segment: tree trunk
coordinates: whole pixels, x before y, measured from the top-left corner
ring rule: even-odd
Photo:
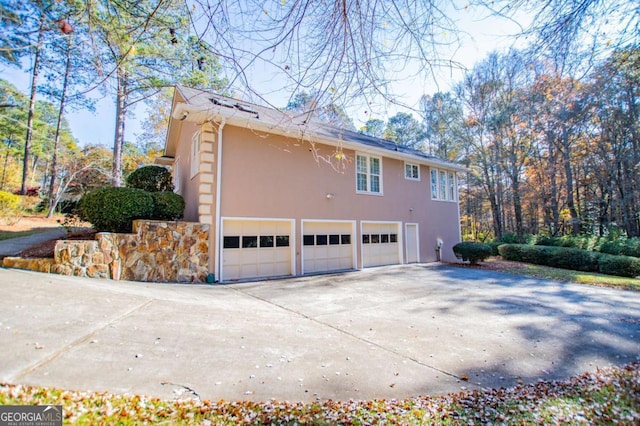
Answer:
[[[556,175],[556,160],[552,142],[548,143],[549,153],[549,166],[550,172],[549,176],[550,180],[550,205],[551,223],[550,234],[556,236],[560,227],[560,218],[558,202],[558,193]]]
[[[0,190],[4,190],[5,181],[6,175],[6,170],[8,163],[10,152],[10,148],[11,144],[13,141],[13,134],[10,134],[7,145],[5,155],[4,163],[3,167],[2,178],[0,184]]]
[[[117,72],[117,83],[115,137],[114,138],[113,159],[112,180],[112,184],[114,187],[118,187],[122,186],[122,152],[124,141],[125,129],[127,86],[127,76],[125,71],[119,68]]]
[[[50,183],[48,191],[49,208],[47,216],[50,219],[53,215],[59,198],[55,192],[55,186],[57,178],[57,162],[61,128],[65,105],[69,79],[71,68],[71,58],[72,36],[68,34],[67,43],[67,54],[65,70],[61,95],[54,142],[54,147],[51,168],[51,174]]]
[[[575,204],[574,193],[573,174],[571,165],[569,155],[563,154],[564,159],[563,160],[565,172],[566,181],[567,201],[567,207],[570,213],[572,234],[577,236],[580,232],[581,226],[581,222],[576,209]]]
[[[515,222],[516,231],[519,243],[524,243],[524,232],[523,219],[522,206],[520,194],[520,189],[519,180],[517,172],[514,172],[512,178],[513,202]]]
[[[41,17],[32,72],[30,99],[27,124],[27,128],[25,140],[22,181],[20,192],[22,196],[27,194],[27,187],[29,178],[32,135],[33,133],[33,126],[35,111],[35,103],[40,58],[45,28],[45,16],[43,12]]]
[[[621,164],[622,168],[625,168],[619,174],[618,192],[620,197],[620,208],[623,219],[624,227],[628,237],[635,237],[640,236],[640,230],[638,224],[638,214],[633,189],[630,184],[631,183],[631,179],[627,170],[626,164]]]
[[[503,237],[502,222],[502,217],[499,204],[496,196],[495,191],[492,190],[489,195],[490,202],[492,213],[493,225],[495,237],[497,241],[501,241]]]

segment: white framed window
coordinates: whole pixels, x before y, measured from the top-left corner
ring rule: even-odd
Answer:
[[[199,172],[200,160],[201,138],[201,134],[198,130],[192,137],[191,145],[190,166],[191,178],[195,177]]]
[[[448,173],[448,200],[452,201],[456,201],[456,192],[455,177],[455,173],[450,171]]]
[[[434,199],[438,199],[438,173],[437,169],[432,168],[430,172],[431,178],[431,198]]]
[[[357,192],[382,195],[382,162],[381,158],[362,154],[356,154],[356,186]]]
[[[420,179],[419,169],[419,165],[409,163],[405,163],[405,179],[419,181]]]
[[[457,183],[456,174],[451,171],[447,171],[439,169],[431,168],[430,174],[431,180],[431,198],[435,200],[448,201],[457,202]]]

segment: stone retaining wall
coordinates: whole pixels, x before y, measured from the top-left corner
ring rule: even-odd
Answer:
[[[8,268],[12,268],[30,270],[38,272],[43,272],[48,273],[52,272],[54,264],[54,260],[50,258],[30,258],[28,259],[16,257],[5,257],[3,260],[3,266]]]
[[[7,258],[3,259],[3,266],[69,275],[96,278],[105,278],[152,282],[202,283],[207,281],[209,257],[209,225],[189,222],[173,222],[138,220],[133,225],[134,234],[98,233],[95,240],[87,241],[61,240],[56,243],[54,259],[33,259]]]
[[[51,272],[63,275],[69,275],[96,278],[110,278],[109,269],[103,253],[101,252],[97,241],[93,240],[61,240],[56,243],[54,254],[54,263]]]

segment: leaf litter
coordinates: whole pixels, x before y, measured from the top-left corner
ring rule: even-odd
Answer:
[[[196,398],[171,401],[138,395],[122,395],[105,392],[82,392],[13,384],[0,384],[0,404],[59,404],[63,406],[66,424],[111,424],[134,425],[145,424],[224,425],[241,424],[288,425],[330,424],[357,425],[400,424],[404,425],[437,424],[495,425],[506,424],[611,424],[634,425],[640,424],[640,360],[623,366],[603,368],[560,381],[543,381],[506,388],[474,390],[440,396],[423,396],[398,400],[390,399],[336,401],[332,400],[311,403],[270,401],[259,402],[245,401],[209,401]]]

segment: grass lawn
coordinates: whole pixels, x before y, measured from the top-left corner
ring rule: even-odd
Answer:
[[[305,424],[321,425],[408,424],[412,425],[433,424],[455,425],[462,424],[613,424],[640,425],[640,361],[625,366],[604,369],[574,377],[566,381],[542,382],[505,389],[488,389],[481,391],[470,391],[434,397],[426,396],[400,400],[328,401],[312,403],[295,403],[271,401],[259,402],[241,401],[237,402],[189,400],[169,401],[135,395],[117,395],[106,393],[66,391],[55,389],[15,385],[0,385],[0,404],[58,404],[63,406],[65,424],[108,424],[117,425],[162,424],[166,425]]]
[[[501,270],[512,273],[521,275],[554,280],[622,289],[629,290],[640,291],[640,279],[577,271],[518,262],[506,261],[499,258],[490,258],[488,261],[480,263],[481,267],[485,267],[495,270]]]

